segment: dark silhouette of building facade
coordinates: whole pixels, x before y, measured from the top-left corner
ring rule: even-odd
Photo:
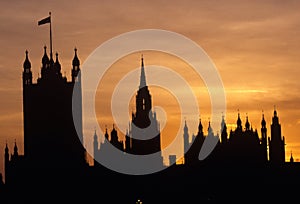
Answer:
[[[46,51],[46,47],[44,47],[44,54],[42,58],[41,74],[38,78],[35,84],[32,79],[31,63],[27,51],[26,52],[25,60],[23,66],[23,105],[24,139],[24,155],[19,155],[17,146],[14,147],[14,152],[10,157],[8,147],[5,148],[5,169],[6,183],[13,182],[20,172],[27,168],[43,168],[44,171],[48,168],[81,168],[87,165],[85,154],[85,149],[82,144],[83,138],[82,129],[80,129],[78,135],[74,126],[72,112],[72,103],[73,89],[75,82],[81,87],[81,81],[79,73],[80,69],[80,62],[77,55],[77,51],[76,47],[72,65],[72,80],[68,82],[66,77],[61,74],[61,65],[59,61],[57,52],[55,62],[50,52],[50,59]],[[80,112],[82,111],[80,104],[77,110]],[[79,100],[81,101],[81,92]]]
[[[274,114],[272,119],[271,130],[271,137],[268,138],[269,144],[269,154],[270,162],[275,165],[282,165],[285,161],[285,139],[283,135],[282,137],[281,130],[281,126],[279,122],[279,119],[277,115],[277,111],[275,110],[274,109]]]
[[[116,129],[114,125],[113,125],[109,136],[107,126],[105,130],[104,138],[103,142],[101,141],[99,136],[97,134],[95,129],[95,131],[93,141],[93,154],[94,166],[98,166],[99,165],[98,161],[100,160],[102,156],[106,156],[109,157],[108,152],[108,146],[111,145],[112,145],[117,149],[124,152],[125,150],[123,141],[121,141],[118,135],[118,131]]]
[[[209,158],[210,162],[234,165],[239,165],[243,164],[252,165],[264,165],[268,163],[272,164],[281,165],[285,164],[285,154],[284,137],[281,136],[281,129],[276,109],[274,113],[271,126],[271,135],[269,138],[269,142],[267,142],[267,131],[266,122],[263,113],[261,123],[261,136],[259,136],[257,130],[253,130],[247,116],[246,119],[245,126],[243,129],[242,121],[238,112],[238,116],[235,130],[231,130],[228,137],[226,123],[223,115],[222,117],[221,128],[221,135],[220,140],[217,145],[211,156],[213,159]],[[194,164],[199,162],[198,156],[206,137],[203,132],[203,127],[200,119],[198,128],[198,132],[192,142],[188,142],[189,137],[187,124],[185,122],[183,141],[184,139],[185,161],[186,165]],[[212,135],[212,129],[209,124],[207,136]],[[269,157],[268,154],[268,146],[269,148]]]
[[[125,146],[118,136],[117,130],[113,127],[109,138],[108,132],[105,133],[104,142],[99,145],[98,142],[99,138],[95,133],[94,138],[94,158],[99,158],[106,151],[101,151],[101,148],[105,149],[109,142],[113,145],[118,149],[125,152],[130,154],[141,155],[153,154],[154,153],[161,152],[161,136],[160,132],[159,123],[157,119],[156,112],[152,110],[152,98],[146,82],[146,78],[143,55],[141,61],[140,85],[136,95],[135,106],[136,104],[136,112],[132,112],[132,118],[130,122],[129,128],[125,136]],[[163,158],[161,154],[153,160],[153,164],[161,166],[163,165]]]
[[[132,112],[132,119],[130,123],[129,131],[125,138],[126,152],[138,155],[142,155],[155,153],[161,151],[161,138],[159,126],[156,115],[156,112],[152,110],[152,98],[146,83],[146,78],[143,57],[141,59],[141,68],[140,83],[139,88],[137,92],[135,104],[136,106],[136,112]]]
[[[282,189],[290,184],[297,184],[300,180],[299,176],[300,168],[291,156],[291,165],[286,165],[284,157],[285,153],[284,138],[281,134],[281,128],[276,109],[272,120],[271,134],[267,142],[267,124],[263,114],[261,124],[261,136],[257,130],[253,130],[247,116],[244,127],[239,114],[237,120],[235,129],[228,132],[224,116],[221,122],[220,140],[211,154],[203,161],[199,161],[198,156],[207,137],[220,138],[214,132],[209,122],[206,135],[200,118],[197,133],[191,140],[188,125],[185,121],[183,137],[185,154],[184,164],[175,164],[163,171],[148,175],[124,175],[106,168],[100,165],[90,166],[86,163],[85,150],[82,144],[83,136],[80,129],[78,136],[73,123],[72,112],[72,93],[75,83],[80,84],[80,62],[78,58],[76,48],[72,64],[72,80],[68,82],[66,76],[61,75],[61,67],[57,54],[54,62],[51,52],[49,59],[45,48],[42,60],[41,76],[37,79],[37,83],[33,83],[32,78],[31,66],[27,50],[23,68],[24,151],[24,155],[20,155],[16,143],[11,154],[7,145],[4,150],[5,166],[5,185],[0,183],[0,201],[1,199],[1,188],[7,188],[6,198],[24,201],[40,201],[35,195],[55,201],[59,200],[76,201],[84,199],[95,202],[108,201],[118,203],[132,203],[140,198],[147,203],[184,203],[216,200],[229,201],[236,201],[241,199],[267,201],[278,200],[269,193],[257,193],[251,185],[256,185],[263,189],[268,189],[271,193],[281,195],[286,199],[283,193],[291,193],[290,189]],[[143,57],[141,67],[140,85],[136,97],[136,111],[132,115],[129,129],[125,137],[125,141],[121,141],[117,131],[113,124],[110,132],[106,127],[103,144],[100,142],[95,130],[93,145],[94,149],[94,158],[101,156],[102,150],[111,144],[126,154],[144,155],[161,151],[161,138],[159,126],[155,111],[152,110],[152,99],[147,85]],[[163,166],[162,156],[155,161]],[[176,163],[176,158],[172,154],[171,161]],[[76,108],[81,111],[81,102]],[[274,164],[280,168],[271,168]],[[12,197],[16,194],[23,196]],[[29,182],[32,187],[28,187]]]
[[[189,140],[188,127],[186,122],[185,121],[184,132],[184,150],[185,154],[184,159],[184,163],[187,165],[193,164],[198,162],[199,161],[198,156],[205,139],[205,136],[203,130],[203,126],[200,118],[199,122],[197,135],[196,135],[192,137],[192,141],[190,143]]]

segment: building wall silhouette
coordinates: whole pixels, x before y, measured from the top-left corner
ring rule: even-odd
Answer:
[[[268,140],[267,124],[263,114],[261,124],[261,135],[259,136],[257,130],[253,130],[247,116],[244,126],[238,113],[236,129],[228,132],[224,116],[221,121],[220,140],[211,154],[203,161],[199,161],[198,156],[206,138],[211,137],[218,140],[220,136],[215,134],[209,122],[206,134],[200,118],[197,133],[190,142],[188,124],[185,123],[183,136],[185,155],[183,165],[176,164],[160,172],[148,175],[135,176],[119,174],[100,165],[88,166],[85,159],[85,150],[81,142],[83,138],[81,131],[78,136],[73,124],[72,111],[72,91],[75,83],[80,84],[80,65],[76,48],[72,64],[72,79],[70,83],[61,73],[61,68],[57,54],[55,61],[47,55],[45,47],[42,63],[41,74],[36,83],[32,82],[31,64],[27,52],[23,66],[24,147],[24,155],[20,155],[16,144],[11,152],[6,144],[4,152],[5,164],[5,186],[7,193],[5,197],[9,200],[16,195],[23,195],[18,198],[22,201],[35,199],[37,194],[56,201],[62,197],[68,201],[78,201],[78,198],[91,199],[97,202],[102,201],[99,197],[100,188],[102,184],[101,194],[118,203],[125,203],[138,195],[143,195],[145,200],[151,200],[154,204],[157,197],[161,197],[168,204],[171,198],[177,204],[178,197],[183,198],[183,203],[205,201],[212,198],[224,200],[230,196],[231,200],[239,200],[248,197],[258,199],[257,194],[249,184],[258,185],[263,189],[270,189],[271,193],[277,192],[282,193],[283,187],[299,183],[299,172],[300,166],[295,163],[292,155],[289,163],[285,166],[285,149],[284,138],[281,134],[281,128],[276,109],[273,117],[271,127],[271,134]],[[159,123],[152,108],[151,96],[147,86],[143,60],[142,58],[140,85],[136,98],[136,112],[132,114],[132,119],[124,141],[120,141],[116,128],[112,125],[110,131],[106,127],[103,144],[99,139],[95,130],[94,137],[94,158],[101,157],[110,144],[125,153],[142,155],[161,151],[161,137],[159,129]],[[141,128],[150,127],[149,132],[155,136],[149,140],[137,140],[138,136],[148,136],[147,131],[143,134],[134,129],[134,125]],[[272,200],[269,193],[258,194],[268,201]],[[264,168],[269,164],[284,167],[282,168]],[[155,164],[163,165],[162,157],[158,157]],[[260,168],[234,168],[244,166],[244,164]],[[175,163],[177,158],[172,155],[169,160]],[[77,107],[81,113],[81,102]],[[228,184],[233,184],[234,188],[228,188]],[[66,189],[72,192],[66,195]],[[198,184],[197,188],[190,187]],[[103,155],[110,159],[110,155]],[[214,168],[217,163],[219,168]],[[25,200],[24,195],[28,196]]]
[[[5,170],[8,183],[12,179],[13,169],[18,169],[18,166],[26,165],[35,166],[52,166],[64,167],[77,166],[79,167],[87,165],[85,157],[85,150],[82,144],[83,139],[82,130],[82,125],[78,135],[75,129],[72,116],[72,98],[74,83],[81,85],[80,70],[80,62],[77,55],[77,49],[75,49],[74,57],[72,63],[72,80],[68,82],[66,76],[61,75],[61,67],[57,52],[55,62],[50,52],[50,59],[47,53],[46,47],[44,47],[44,54],[42,58],[41,75],[37,78],[37,83],[33,83],[32,77],[31,64],[27,50],[23,66],[23,91],[24,125],[24,155],[19,155],[17,146],[15,146],[13,154],[9,155],[9,150],[7,145],[5,149]],[[257,130],[253,130],[247,116],[244,129],[238,113],[237,125],[236,129],[228,134],[225,120],[223,115],[221,126],[221,136],[217,146],[215,152],[221,152],[218,160],[236,162],[244,161],[248,163],[269,163],[280,165],[285,162],[285,149],[284,138],[281,134],[281,128],[276,110],[275,109],[271,127],[271,136],[267,139],[267,133],[266,122],[263,114],[261,124],[261,136],[259,137]],[[124,142],[119,140],[118,133],[113,124],[113,126],[109,136],[106,128],[105,138],[104,143],[98,143],[99,139],[95,131],[94,140],[94,158],[98,158],[101,153],[100,148],[104,149],[108,142],[113,145],[118,149],[127,153],[141,155],[155,153],[161,151],[161,137],[156,112],[152,110],[152,99],[146,81],[146,77],[143,56],[141,59],[141,68],[140,83],[136,98],[136,112],[132,112],[132,118]],[[204,135],[203,127],[200,118],[197,133],[190,143],[189,138],[188,127],[186,122],[184,128],[184,149],[185,153],[184,160],[186,165],[197,163],[200,150],[206,137],[210,136],[216,138],[220,136],[214,135],[213,131],[209,124],[207,136]],[[161,155],[156,161],[163,166],[163,160]],[[81,102],[76,108],[82,112]],[[82,115],[80,115],[80,120],[82,124]],[[79,99],[81,101],[81,91]]]
[[[281,134],[281,129],[276,109],[274,113],[271,126],[271,135],[267,142],[267,131],[266,122],[263,113],[261,124],[261,134],[259,137],[257,130],[253,130],[247,116],[246,118],[245,127],[243,127],[239,112],[235,130],[231,130],[228,137],[226,122],[223,115],[222,117],[221,128],[221,137],[211,156],[207,160],[214,163],[219,163],[233,165],[237,164],[238,165],[244,164],[251,165],[264,165],[269,163],[273,165],[283,165],[285,162],[285,153],[284,138]],[[186,123],[184,127],[184,135],[183,135],[185,155],[185,164],[188,165],[200,163],[199,162],[198,156],[203,145],[205,138],[211,135],[215,137],[219,137],[217,135],[213,135],[212,130],[209,123],[207,136],[204,135],[203,131],[203,127],[200,119],[198,128],[198,132],[194,139],[189,143],[187,143],[188,133],[188,128]],[[268,147],[269,149],[269,157],[268,154]]]
[[[136,112],[132,112],[132,119],[130,123],[129,131],[125,138],[126,148],[126,152],[134,154],[141,155],[156,153],[161,151],[161,138],[159,126],[156,116],[156,112],[152,110],[152,98],[147,85],[143,58],[142,56],[141,61],[141,68],[140,83],[139,88],[136,95]]]
[[[157,119],[156,112],[152,110],[152,99],[146,82],[146,78],[143,55],[141,61],[141,66],[140,83],[139,88],[136,95],[136,112],[132,112],[132,118],[129,124],[129,127],[125,136],[125,141],[120,141],[117,131],[114,126],[110,135],[110,139],[106,128],[105,138],[103,143],[100,143],[100,148],[97,144],[99,139],[95,133],[94,140],[94,158],[100,158],[105,151],[109,142],[118,149],[127,153],[138,155],[144,155],[156,153],[160,153],[158,157],[153,160],[153,164],[163,166],[163,158],[161,154],[161,136],[160,134],[159,123]]]
[[[280,165],[285,162],[285,139],[283,135],[282,137],[281,130],[281,125],[280,125],[278,116],[276,110],[274,110],[274,114],[272,119],[271,130],[271,137],[268,138],[269,144],[269,152],[270,162],[275,165]]]
[[[76,82],[78,86],[81,87],[80,68],[80,62],[77,55],[76,47],[72,64],[72,80],[68,82],[66,77],[61,74],[61,66],[57,52],[55,62],[51,54],[49,59],[45,45],[42,59],[41,74],[38,78],[36,83],[33,83],[32,77],[31,64],[27,50],[23,67],[23,111],[24,133],[24,155],[18,155],[17,147],[15,143],[14,153],[10,156],[8,147],[5,148],[5,161],[6,181],[8,183],[16,177],[18,169],[24,170],[25,167],[36,168],[78,168],[87,165],[85,157],[85,149],[82,144],[83,138],[81,125],[77,133],[73,122],[72,105],[73,88]],[[80,87],[79,102],[76,108],[80,115],[79,121],[82,123],[81,89]]]

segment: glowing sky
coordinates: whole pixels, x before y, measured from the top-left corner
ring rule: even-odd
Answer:
[[[22,103],[21,75],[25,49],[28,49],[35,82],[40,70],[44,44],[49,46],[48,27],[45,25],[38,27],[37,22],[52,12],[54,51],[59,53],[60,61],[62,65],[62,72],[70,78],[71,61],[73,57],[73,50],[76,45],[81,63],[89,56],[92,51],[105,41],[122,33],[139,29],[151,28],[168,30],[182,34],[199,44],[207,53],[216,65],[222,78],[226,92],[227,104],[226,120],[230,129],[236,121],[238,108],[244,123],[247,113],[253,127],[259,130],[262,110],[264,111],[268,127],[268,137],[270,132],[270,124],[274,106],[276,105],[282,127],[282,132],[286,139],[286,154],[288,159],[292,150],[296,162],[300,157],[300,85],[299,81],[300,71],[300,22],[300,1],[281,1],[277,0],[269,1],[243,1],[237,0],[219,1],[215,0],[205,1],[165,1],[161,0],[143,1],[118,1],[114,0],[104,1],[50,1],[44,2],[31,0],[25,1],[17,0],[13,1],[1,1],[0,24],[0,90],[1,94],[0,107],[0,150],[4,150],[6,140],[11,151],[15,138],[22,154],[23,150]],[[3,172],[3,160],[0,156],[0,172]],[[208,118],[204,116],[203,121],[206,130]],[[148,53],[147,63],[152,64],[151,58]],[[191,135],[197,130],[190,130]]]

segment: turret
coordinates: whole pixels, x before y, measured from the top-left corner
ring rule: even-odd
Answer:
[[[265,162],[268,161],[267,148],[267,133],[266,122],[264,116],[264,114],[262,114],[261,129],[261,143],[263,150],[263,155],[264,153],[263,157]]]
[[[290,163],[293,163],[294,161],[293,154],[292,156],[292,152],[291,150]]]
[[[107,126],[106,128],[105,133],[105,137],[108,141],[109,139],[109,135],[107,130]]]
[[[272,119],[271,130],[271,138],[269,138],[269,154],[270,162],[273,164],[278,165],[282,165],[285,161],[285,139],[283,135],[282,137],[281,130],[281,126],[279,122],[279,120],[276,109],[274,109],[274,114]]]
[[[5,166],[9,161],[9,149],[7,144],[6,142],[5,151],[5,157],[4,155],[5,159]]]
[[[201,117],[199,120],[198,131],[198,135],[203,135],[203,126],[201,121]]]
[[[227,142],[228,138],[227,128],[224,115],[222,115],[221,130],[221,142],[225,144]]]
[[[49,62],[50,62],[49,58],[47,54],[47,48],[48,47],[44,46],[44,54],[42,58],[42,67],[48,68],[47,67],[49,66]]]
[[[94,133],[94,139],[93,137],[94,141],[93,139],[94,149],[94,156],[97,151],[99,146],[98,140],[98,137],[96,133],[96,129]]]
[[[110,142],[116,144],[117,143],[119,139],[118,140],[118,135],[116,130],[114,126],[114,125],[113,123],[113,128],[111,132],[111,138]]]
[[[250,124],[248,118],[248,116],[246,116],[246,121],[245,125],[246,131],[249,131],[250,129]]]
[[[29,60],[28,56],[28,52],[26,49],[25,53],[26,55],[25,60],[23,64],[23,86],[31,85],[32,83],[32,77],[31,66],[31,62]]]
[[[237,125],[237,129],[242,129],[242,122],[240,118],[240,113],[238,113]]]
[[[189,139],[188,127],[186,121],[185,119],[184,131],[183,135],[184,143],[184,153],[186,153],[189,148],[189,147],[190,146]]]
[[[15,140],[14,148],[14,152],[13,156],[16,157],[18,156],[18,149],[16,141]]]
[[[56,74],[61,75],[61,65],[58,59],[58,54],[56,51],[56,60],[54,64],[54,66]]]
[[[78,59],[77,52],[77,48],[75,48],[74,51],[74,57],[72,63],[72,82],[80,82],[80,77],[78,77],[78,75],[80,71],[80,60]]]
[[[5,151],[4,160],[5,180],[5,182],[8,183],[9,178],[8,174],[9,176],[9,149],[6,141]]]

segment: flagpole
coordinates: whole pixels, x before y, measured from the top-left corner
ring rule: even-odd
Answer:
[[[49,12],[50,20],[50,59],[54,59],[52,57],[52,33],[51,20],[51,12]]]

